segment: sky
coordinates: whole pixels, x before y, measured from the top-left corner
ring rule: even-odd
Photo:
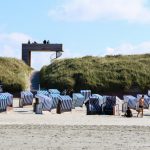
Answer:
[[[120,54],[124,55],[129,54],[141,54],[150,53],[150,0],[43,0],[27,0],[23,1],[19,0],[4,0],[0,2],[0,56],[7,57],[15,57],[21,60],[21,49],[22,43],[27,43],[29,39],[31,42],[35,41],[42,44],[43,40],[48,40],[52,43],[62,43],[64,52],[61,58],[81,57],[89,55],[96,56],[115,55]],[[44,65],[48,65],[55,56],[52,52],[32,52],[32,67],[38,70]]]

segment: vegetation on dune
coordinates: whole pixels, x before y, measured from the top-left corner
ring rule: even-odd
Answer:
[[[31,68],[28,67],[23,61],[13,58],[0,57],[0,81],[2,82],[4,91],[11,92],[18,92],[25,89],[27,86],[28,81],[30,72],[31,72]]]
[[[128,55],[124,56],[120,55],[113,56],[99,57],[86,56],[81,58],[67,59],[58,60],[54,62],[48,66],[44,66],[40,71],[41,75],[41,86],[44,88],[59,88],[57,89],[62,90],[65,88],[71,87],[77,92],[83,89],[91,89],[95,93],[140,93],[147,92],[148,89],[150,89],[150,54],[146,54],[144,55]]]

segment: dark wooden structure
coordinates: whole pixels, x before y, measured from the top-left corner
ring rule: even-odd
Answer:
[[[63,52],[63,47],[62,49],[63,45],[61,44],[51,44],[47,43],[49,44],[45,43],[47,44],[32,43],[31,44],[29,43],[25,44],[24,42],[22,45],[22,59],[27,65],[31,66],[31,54],[32,50],[34,53],[34,51],[39,52],[56,52],[56,58],[59,57],[61,52]]]

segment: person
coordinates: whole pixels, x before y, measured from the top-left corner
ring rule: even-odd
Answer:
[[[130,108],[131,107],[128,107],[125,114],[125,117],[132,117],[133,115],[132,116],[132,112]]]
[[[46,44],[46,40],[45,41],[44,39],[43,44]]]
[[[28,44],[30,44],[30,40],[28,40]]]
[[[48,39],[47,44],[49,44],[49,40]]]
[[[142,112],[142,116],[143,118],[143,114],[144,102],[144,96],[143,94],[139,101],[139,108],[137,116],[137,118],[140,113],[141,112]]]

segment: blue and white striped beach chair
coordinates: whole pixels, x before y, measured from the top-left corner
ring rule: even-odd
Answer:
[[[7,106],[12,106],[13,104],[13,95],[9,93],[0,93],[0,111],[6,111],[7,110]]]
[[[48,90],[50,94],[61,94],[59,93],[61,92],[56,89],[50,89]]]
[[[0,112],[6,111],[7,109],[7,97],[3,96],[5,95],[0,94]]]
[[[130,107],[132,109],[136,109],[137,105],[137,98],[131,95],[124,95],[123,98],[125,103],[127,103],[127,107]]]
[[[46,96],[49,96],[49,92],[46,90],[41,90],[37,91],[37,94],[42,94]]]
[[[26,105],[32,105],[33,101],[33,94],[29,91],[22,91],[21,94],[21,98],[19,103],[20,107],[22,107]]]
[[[88,100],[85,101],[85,105],[87,109],[87,115],[90,115],[101,114],[102,110],[100,105],[99,104],[99,99],[98,98],[94,96],[90,96]]]
[[[80,92],[85,98],[86,101],[91,95],[91,90],[81,90]]]
[[[100,106],[104,104],[106,102],[104,98],[102,98],[104,97],[98,94],[92,94],[92,97],[98,98],[99,102],[99,104]]]
[[[85,97],[80,93],[73,93],[73,103],[72,108],[78,107],[82,107],[84,103]]]
[[[60,94],[49,94],[49,96],[52,100],[52,109],[58,108],[57,107],[57,106]]]
[[[37,94],[36,93],[35,98],[38,98],[39,99],[39,103],[42,103],[42,110],[45,111],[51,111],[52,107],[52,103],[53,105],[51,97],[49,97],[43,94]]]
[[[104,113],[107,115],[120,115],[120,114],[122,111],[122,107],[123,101],[116,96],[105,96],[106,100],[106,104],[104,109]]]
[[[70,96],[66,95],[61,95],[59,96],[60,108],[61,113],[62,112],[71,111],[72,109],[72,98]]]

